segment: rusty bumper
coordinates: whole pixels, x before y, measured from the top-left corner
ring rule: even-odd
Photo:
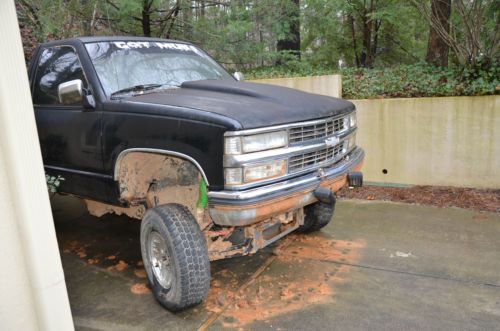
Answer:
[[[313,192],[319,187],[325,187],[335,192],[347,184],[347,173],[360,171],[364,160],[364,151],[360,148],[356,148],[347,157],[335,164],[310,174],[286,181],[245,191],[222,191],[209,193],[209,212],[214,223],[224,226],[245,226],[265,220],[277,215],[303,207],[318,201]]]

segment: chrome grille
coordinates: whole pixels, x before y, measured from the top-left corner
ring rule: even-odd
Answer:
[[[346,147],[347,141],[344,141],[334,146],[329,147],[319,150],[298,155],[293,156],[289,158],[288,173],[295,173],[316,166],[320,165],[324,163],[333,162],[346,152]]]
[[[341,117],[343,118],[329,119],[324,121],[324,122],[296,127],[289,129],[289,144],[298,143],[310,140],[320,139],[331,135],[339,133],[347,129],[348,119],[347,117]]]

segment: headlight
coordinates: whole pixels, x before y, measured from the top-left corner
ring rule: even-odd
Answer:
[[[269,179],[285,175],[286,173],[286,160],[279,160],[277,161],[249,166],[242,168],[225,168],[225,185],[235,185],[254,182],[257,181]]]
[[[349,115],[349,125],[351,128],[356,126],[357,124],[356,112],[355,111],[353,112]]]
[[[288,136],[286,131],[276,131],[278,132],[265,133],[247,136],[225,137],[225,153],[228,155],[232,155],[245,153],[249,153],[271,149],[282,147],[286,146],[288,142]]]

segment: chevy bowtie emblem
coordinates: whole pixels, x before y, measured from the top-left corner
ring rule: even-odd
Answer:
[[[325,140],[325,144],[328,146],[333,146],[339,143],[339,138],[337,137],[330,137],[326,139]]]

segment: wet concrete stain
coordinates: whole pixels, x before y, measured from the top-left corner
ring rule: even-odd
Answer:
[[[209,298],[202,304],[179,313],[171,313],[155,302],[153,296],[139,270],[143,270],[139,243],[140,223],[124,216],[106,215],[99,219],[88,215],[81,204],[73,203],[55,213],[55,222],[72,311],[77,329],[137,329],[141,330],[168,329],[194,330],[205,325],[215,330],[227,327],[249,330],[274,329],[478,329],[493,330],[499,325],[498,292],[498,276],[498,214],[385,203],[366,203],[340,201],[334,227],[305,236],[292,234],[275,245],[250,256],[211,262],[213,280]],[[120,259],[129,265],[124,271],[107,271],[108,267],[118,264]],[[415,254],[419,258],[389,258],[398,252]],[[439,278],[410,274],[415,272],[444,276]],[[375,266],[378,270],[355,267],[349,264]],[[459,275],[458,279],[446,280],[450,275]],[[367,241],[356,240],[361,234]],[[442,255],[448,256],[443,264]],[[396,268],[404,273],[395,273]]]

